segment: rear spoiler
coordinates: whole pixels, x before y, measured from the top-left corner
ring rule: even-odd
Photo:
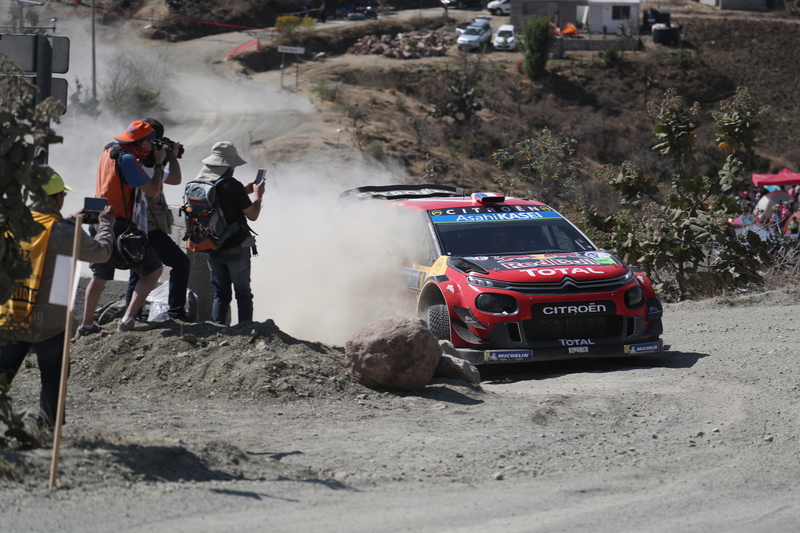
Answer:
[[[346,201],[359,200],[370,200],[374,199],[385,200],[399,200],[417,198],[444,197],[462,197],[466,195],[464,189],[450,186],[429,184],[422,184],[418,185],[398,185],[376,186],[366,186],[347,190],[339,195],[340,200]]]

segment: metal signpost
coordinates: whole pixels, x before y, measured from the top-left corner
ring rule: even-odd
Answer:
[[[282,53],[281,70],[281,88],[283,88],[283,71],[285,63],[285,53],[292,53],[296,55],[295,61],[296,67],[296,82],[295,91],[298,87],[299,71],[299,56],[305,53],[305,47],[278,46],[278,52]]]
[[[67,80],[63,78],[53,78],[52,73],[63,74],[68,72],[70,44],[69,38],[61,36],[51,36],[32,34],[0,34],[0,52],[8,55],[10,60],[18,66],[39,90],[37,104],[51,95],[63,104],[66,112],[67,100]]]

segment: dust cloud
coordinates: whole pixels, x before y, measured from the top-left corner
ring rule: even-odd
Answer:
[[[380,202],[368,209],[344,209],[337,198],[343,190],[364,185],[379,185],[402,182],[403,169],[379,170],[352,158],[352,153],[302,153],[289,163],[279,149],[270,151],[270,141],[278,139],[303,147],[304,137],[292,134],[313,119],[314,105],[305,97],[285,91],[263,77],[243,77],[224,61],[224,51],[251,37],[234,33],[183,43],[168,44],[141,40],[135,33],[98,25],[96,38],[98,98],[122,61],[150,74],[147,81],[159,90],[165,110],[146,114],[164,122],[166,136],[185,145],[186,152],[180,162],[184,184],[197,176],[215,141],[232,141],[248,164],[236,169],[236,178],[245,184],[253,180],[258,168],[268,168],[264,208],[258,221],[251,224],[257,234],[258,255],[251,263],[255,321],[273,319],[283,331],[306,340],[342,344],[350,332],[384,315],[413,315],[413,303],[401,295],[399,258],[392,254],[386,236],[399,237],[397,229],[388,228],[387,204]],[[65,138],[63,144],[51,145],[50,164],[76,192],[66,198],[64,213],[74,213],[82,208],[84,196],[93,196],[97,162],[103,147],[140,116],[115,117],[106,109],[96,120],[81,114],[77,106],[71,106],[54,129]],[[71,38],[70,70],[66,76],[73,92],[80,80],[85,100],[91,93],[91,36],[89,20],[60,20],[57,34]],[[181,205],[184,186],[167,186],[165,193],[171,206]],[[348,142],[341,143],[342,152],[353,152]],[[176,231],[182,231],[182,219],[176,218]],[[126,279],[128,273],[120,271],[115,278]],[[236,323],[235,300],[231,312]]]
[[[299,338],[343,345],[348,334],[368,323],[385,316],[414,316],[414,302],[401,288],[400,258],[394,243],[412,238],[396,222],[389,202],[375,201],[343,205],[337,197],[344,189],[366,184],[378,184],[373,171],[370,181],[356,177],[362,173],[354,170],[351,183],[341,187],[331,184],[322,186],[306,173],[302,176],[310,183],[317,183],[315,192],[303,187],[278,193],[274,185],[265,191],[262,214],[252,227],[257,232],[258,254],[252,261],[252,286],[255,297],[254,316],[256,320],[273,319],[281,329]],[[285,181],[293,181],[292,172],[282,175]]]

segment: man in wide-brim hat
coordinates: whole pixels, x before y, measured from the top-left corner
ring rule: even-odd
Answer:
[[[238,224],[237,230],[221,244],[219,248],[206,254],[212,284],[215,291],[212,313],[212,321],[224,325],[234,293],[236,298],[239,322],[251,321],[253,317],[253,295],[250,287],[251,279],[250,273],[251,255],[255,255],[255,240],[247,222],[256,220],[261,212],[262,198],[265,187],[264,181],[257,185],[252,181],[245,185],[233,177],[235,168],[247,164],[239,155],[234,143],[223,141],[214,144],[210,155],[201,161],[205,164],[196,179],[214,182],[221,209],[228,224]],[[255,195],[252,202],[249,197],[250,193]]]

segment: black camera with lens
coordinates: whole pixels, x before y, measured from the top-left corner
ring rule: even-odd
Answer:
[[[153,145],[157,147],[161,147],[165,148],[168,152],[172,152],[174,149],[174,147],[177,143],[179,147],[178,153],[176,157],[180,159],[184,153],[184,146],[166,137],[162,137],[161,139],[157,139],[153,141]]]

